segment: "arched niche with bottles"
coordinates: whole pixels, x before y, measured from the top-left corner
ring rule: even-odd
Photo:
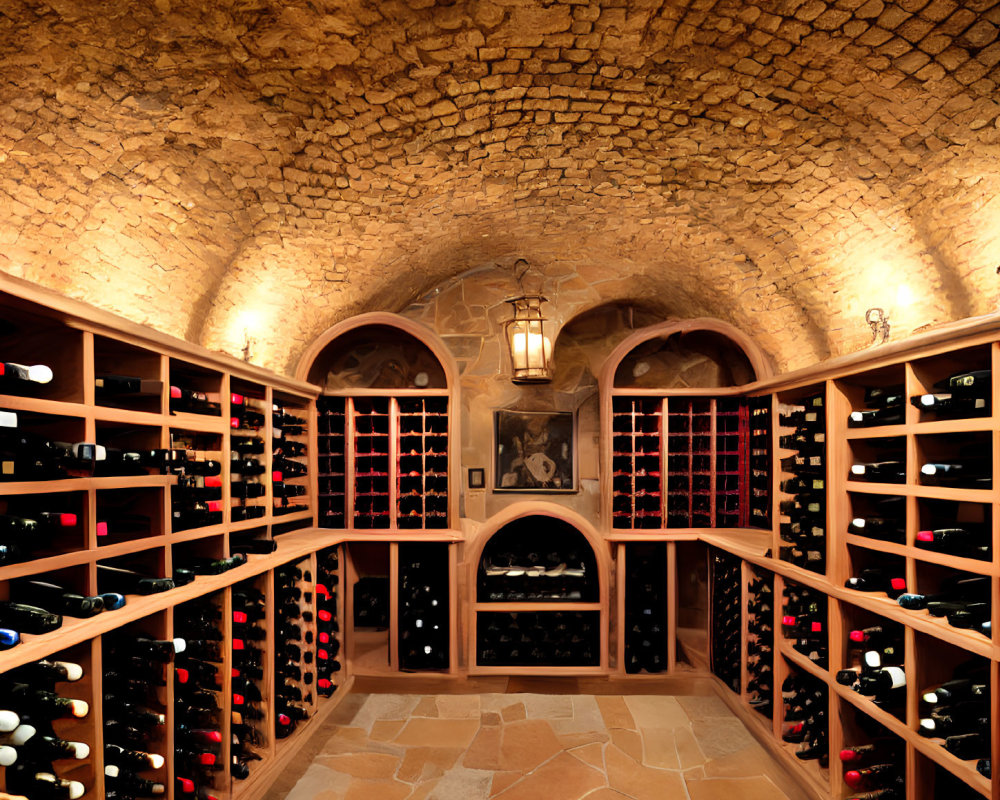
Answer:
[[[457,419],[453,419],[456,368],[451,354],[432,331],[401,316],[378,312],[351,318],[329,329],[308,349],[299,364],[298,374],[324,391],[317,403],[317,526],[338,529],[426,531],[448,529],[458,509],[451,487],[455,456],[449,442],[456,441]]]
[[[468,550],[474,618],[470,638],[472,670],[480,672],[542,672],[546,674],[600,672],[607,668],[608,562],[595,530],[579,514],[554,504],[525,501],[508,508],[482,528]]]
[[[701,319],[664,323],[639,330],[616,346],[601,372],[602,416],[602,464],[605,481],[603,520],[610,529],[770,528],[769,462],[771,397],[748,397],[748,386],[771,374],[770,363],[753,341],[736,328],[717,320]]]

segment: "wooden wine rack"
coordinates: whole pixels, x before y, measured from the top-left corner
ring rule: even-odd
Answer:
[[[916,731],[919,691],[949,677],[949,668],[973,656],[989,663],[992,695],[991,755],[1000,756],[1000,646],[995,638],[950,627],[944,620],[904,609],[884,595],[860,593],[843,585],[857,569],[877,564],[899,563],[911,590],[935,589],[947,571],[990,577],[994,623],[1000,606],[1000,489],[927,486],[916,473],[921,458],[960,455],[959,440],[991,456],[994,475],[1000,475],[1000,318],[980,318],[812,368],[734,388],[672,391],[614,386],[615,368],[633,347],[670,326],[639,332],[615,349],[601,378],[601,515],[592,521],[545,500],[519,501],[483,520],[459,519],[457,371],[444,389],[370,389],[335,391],[340,412],[317,412],[318,385],[284,377],[199,348],[3,276],[0,309],[25,332],[10,360],[51,364],[58,377],[31,397],[0,395],[0,408],[16,411],[53,438],[149,448],[170,446],[172,433],[184,432],[207,439],[223,463],[223,522],[175,532],[169,509],[174,476],[100,477],[0,484],[0,503],[16,496],[54,503],[78,515],[82,524],[33,561],[0,567],[0,597],[7,597],[10,581],[44,573],[80,592],[95,593],[97,562],[114,559],[166,576],[184,555],[226,556],[237,537],[274,538],[278,549],[220,575],[204,576],[164,594],[129,598],[126,607],[85,620],[66,618],[61,628],[0,653],[0,672],[58,653],[83,663],[88,676],[66,693],[91,699],[92,715],[76,735],[96,746],[101,741],[102,636],[130,625],[164,638],[173,634],[173,608],[210,594],[231,610],[231,586],[246,581],[269,588],[278,565],[305,561],[315,575],[317,551],[341,547],[337,599],[343,669],[332,699],[313,698],[313,716],[285,740],[268,736],[249,778],[220,786],[227,800],[259,798],[318,725],[350,690],[354,676],[400,677],[399,559],[404,543],[443,542],[448,552],[448,664],[444,679],[513,674],[519,670],[476,666],[477,616],[502,608],[530,613],[560,609],[559,603],[478,604],[474,589],[485,542],[507,522],[526,515],[554,516],[584,531],[594,550],[600,589],[596,602],[566,603],[566,611],[592,613],[601,620],[597,666],[532,666],[524,674],[610,680],[639,692],[653,680],[683,689],[710,684],[801,785],[817,799],[846,796],[835,755],[842,746],[865,740],[853,715],[857,709],[905,743],[907,800],[930,800],[952,777],[982,797],[1000,797],[1000,778],[989,779]],[[774,583],[773,712],[767,716],[749,706],[746,669],[739,669],[739,693],[709,673],[712,639],[707,590],[698,614],[678,580],[706,561],[709,546],[741,560],[744,607],[748,576],[766,574]],[[826,559],[824,572],[812,572],[779,559],[779,494],[773,486],[784,451],[779,445],[778,403],[816,392],[826,397]],[[991,413],[970,419],[936,420],[907,405],[904,423],[876,428],[848,428],[847,413],[860,407],[864,386],[904,384],[907,399],[960,369],[992,369]],[[711,449],[709,503],[713,527],[668,527],[669,411],[695,402],[708,403]],[[903,626],[908,690],[906,707],[894,715],[833,680],[847,658],[846,636],[851,624],[880,619]],[[233,391],[255,399],[264,413],[264,515],[255,519],[231,519],[229,396]],[[661,562],[664,587],[652,595],[666,622],[665,669],[657,674],[626,672],[625,618],[633,607],[628,578],[641,557]],[[781,681],[794,670],[828,686],[830,768],[798,760],[782,738]],[[303,512],[275,515],[271,484],[272,403],[307,418],[307,476],[294,481],[307,487]],[[780,599],[786,581],[807,586],[827,596],[829,664],[821,668],[781,637]],[[993,532],[991,560],[934,554],[915,545],[915,531],[947,515],[947,503],[980,507]],[[907,535],[901,544],[846,533],[849,519],[881,496],[904,497]],[[353,590],[359,579],[378,574],[389,578],[388,628],[377,635],[353,630]],[[879,484],[847,480],[851,458],[872,454],[885,439],[906,459],[905,483]],[[116,508],[127,493],[132,511],[152,517],[148,536],[102,544],[96,528],[103,508]],[[93,377],[104,371],[139,375],[162,383],[160,394],[98,399]],[[218,395],[220,414],[170,413],[167,392],[172,382]],[[750,476],[735,508],[743,525],[732,527],[732,507],[719,517],[718,476],[729,482],[731,452],[747,459],[738,472]],[[362,486],[361,444],[382,437],[385,480],[375,491]],[[752,420],[735,430],[718,415],[729,403],[771,411],[768,442]],[[100,746],[90,761],[74,767],[93,800],[104,794]],[[615,438],[625,434],[635,441],[654,434],[659,440],[654,454],[636,444],[621,464]],[[749,505],[770,494],[766,528],[747,527]],[[366,315],[363,324],[397,324],[413,335],[433,335],[392,315]],[[388,424],[383,430],[361,431],[364,411],[379,407]],[[660,492],[652,517],[634,503],[636,491]],[[273,608],[264,647],[266,663],[274,663]],[[342,327],[314,347],[303,360],[305,376],[311,361]],[[365,495],[379,498],[379,517],[358,503]],[[625,430],[617,415],[636,412],[644,419]],[[266,704],[273,709],[273,676],[264,678]],[[403,503],[415,479],[420,506]],[[232,641],[232,623],[223,616],[226,653]],[[168,800],[173,800],[173,766],[167,762]],[[663,472],[638,464],[652,454]],[[173,703],[172,675],[167,680],[165,707]],[[173,735],[169,726],[162,749],[173,752]],[[377,553],[378,568],[367,563],[364,550]],[[771,474],[753,474],[764,458]],[[408,435],[414,443],[403,453],[399,442]]]

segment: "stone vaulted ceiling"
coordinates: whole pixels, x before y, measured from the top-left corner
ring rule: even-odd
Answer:
[[[894,332],[995,310],[1000,286],[1000,0],[558,0],[341,0],[4,0],[0,13],[0,269],[216,349],[239,353],[245,328],[257,338],[256,362],[290,371],[305,345],[334,322],[364,310],[412,308],[462,276],[498,302],[512,290],[496,272],[524,256],[541,274],[559,322],[606,302],[631,302],[667,317],[717,316],[755,337],[781,368],[801,366],[866,344],[865,308],[889,308]]]

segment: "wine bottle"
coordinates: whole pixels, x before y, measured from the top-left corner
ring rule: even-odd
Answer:
[[[178,386],[171,384],[169,393],[170,397],[170,413],[183,412],[216,415],[220,414],[220,404],[211,400],[207,393]]]
[[[989,541],[989,536],[985,530],[974,530],[970,527],[963,527],[957,526],[917,531],[915,545],[920,548],[953,555],[982,558],[987,558],[990,550]]]
[[[131,376],[112,374],[97,374],[95,378],[95,388],[97,397],[128,394],[159,395],[162,391],[163,381],[142,378],[137,376]]]
[[[230,438],[230,450],[243,456],[263,454],[264,450],[264,440],[258,437],[232,435]]]
[[[86,596],[66,589],[58,585],[40,580],[30,579],[12,582],[12,594],[16,600],[42,607],[54,613],[77,618],[91,618],[104,610],[104,602],[100,596]]]
[[[906,591],[905,578],[892,574],[888,571],[881,568],[866,568],[861,571],[860,575],[849,578],[845,583],[845,587],[865,592],[884,592],[894,599]]]
[[[968,486],[974,488],[985,488],[991,485],[991,460],[983,457],[968,457],[961,462],[929,462],[923,463],[920,469],[922,482],[948,486]]]
[[[969,395],[947,392],[942,393],[938,392],[911,396],[911,404],[922,411],[934,413],[942,417],[967,417],[987,415],[991,412],[988,395]]]
[[[166,788],[162,783],[139,777],[126,768],[109,763],[105,767],[105,783],[109,790],[114,790],[142,796],[152,796],[165,794]]]
[[[84,785],[78,781],[61,779],[49,772],[38,769],[36,765],[22,764],[16,764],[6,770],[6,789],[11,792],[24,795],[34,800],[75,800],[83,796],[85,789]]]
[[[897,460],[883,460],[885,461],[861,462],[855,462],[850,469],[850,480],[890,483],[905,483],[905,463]]]
[[[869,408],[852,411],[849,416],[848,427],[854,428],[859,427],[870,427],[895,424],[902,424],[904,420],[904,407],[900,404],[877,408]]]
[[[116,567],[107,564],[97,563],[97,570],[98,584],[102,593],[108,591],[130,594],[147,595],[167,591],[174,588],[174,582],[169,578],[160,578],[147,576],[133,570]]]
[[[12,669],[8,674],[16,677],[23,682],[30,683],[43,683],[47,685],[51,685],[57,682],[74,682],[80,680],[84,673],[81,665],[71,662],[63,661],[41,660]]]
[[[990,585],[990,580],[989,576],[964,577],[947,577],[942,583],[942,590],[935,594],[924,594],[908,593],[900,595],[897,599],[897,603],[904,608],[915,610],[927,608],[928,604],[952,602],[984,601],[989,597]]]
[[[947,388],[953,392],[965,395],[977,393],[981,390],[989,393],[991,384],[991,373],[990,369],[966,371],[954,374],[934,386],[936,387]]]
[[[49,762],[66,759],[81,760],[88,758],[90,754],[90,748],[88,743],[64,740],[52,735],[38,734],[31,737],[20,750],[31,762]]]
[[[0,676],[5,688],[5,703],[20,716],[30,715],[33,720],[42,719],[48,720],[65,717],[81,718],[86,717],[89,712],[89,704],[84,700],[66,698],[28,684],[11,681],[7,678]]]
[[[0,601],[0,627],[9,628],[21,634],[42,634],[47,633],[60,627],[62,623],[62,617],[45,609],[26,604],[4,601]]]
[[[26,365],[13,362],[6,362],[0,361],[0,389],[6,389],[18,383],[26,383],[47,384],[51,382],[54,376],[53,370],[48,366],[43,364],[31,365]]]

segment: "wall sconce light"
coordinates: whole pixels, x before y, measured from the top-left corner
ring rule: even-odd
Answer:
[[[525,293],[519,296],[506,299],[514,307],[514,317],[504,325],[511,358],[512,370],[511,381],[519,384],[549,382],[552,378],[552,344],[545,328],[546,319],[542,316],[541,305],[547,299],[540,294]],[[522,279],[528,268],[527,262],[520,258],[515,264],[515,271],[523,267],[517,277],[519,287],[523,291]]]
[[[867,310],[865,316],[865,320],[872,330],[872,340],[871,345],[882,344],[888,341],[890,333],[890,327],[889,314],[879,307],[874,307]]]
[[[253,348],[257,341],[249,335],[249,330],[245,327],[243,333],[244,340],[242,350],[242,357],[245,362],[250,362],[253,354],[252,352]]]

